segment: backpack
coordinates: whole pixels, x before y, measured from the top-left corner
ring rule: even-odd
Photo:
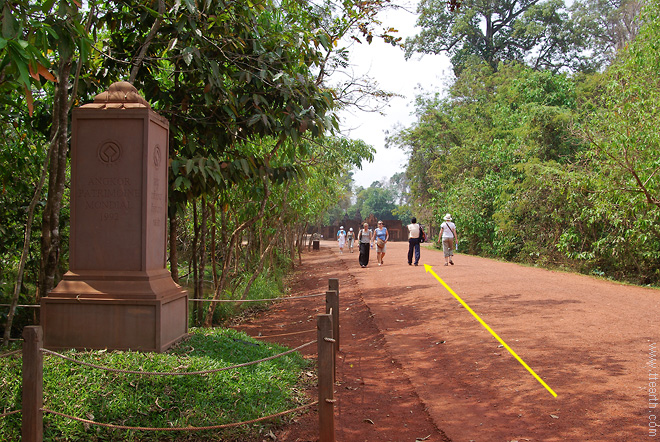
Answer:
[[[419,241],[420,243],[424,243],[426,240],[426,235],[424,231],[423,230],[421,225],[419,225],[420,232]]]

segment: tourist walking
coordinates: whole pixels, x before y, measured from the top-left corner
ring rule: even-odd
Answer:
[[[359,262],[362,268],[367,267],[369,261],[370,247],[373,241],[373,234],[369,228],[368,223],[364,223],[363,228],[359,231],[358,235],[359,251]]]
[[[355,233],[353,229],[353,228],[349,228],[349,232],[347,234],[347,239],[348,247],[351,254],[352,252],[353,254],[354,250]]]
[[[346,233],[343,229],[345,228],[343,226],[339,226],[341,227],[337,233],[337,238],[339,246],[340,252],[340,254],[343,254],[343,249],[346,242]]]
[[[376,243],[377,259],[379,267],[383,264],[383,259],[385,255],[386,249],[386,244],[389,239],[389,232],[386,227],[384,227],[383,221],[378,221],[378,225],[374,232],[374,239]]]
[[[411,224],[408,225],[409,236],[408,237],[409,244],[408,257],[408,264],[411,265],[413,264],[413,253],[414,255],[414,265],[417,267],[420,259],[420,246],[421,240],[423,233],[421,226],[417,222],[416,217],[411,218]]]
[[[445,263],[444,266],[448,266],[449,264],[454,265],[453,258],[454,253],[453,252],[456,248],[458,242],[458,238],[455,225],[452,221],[452,216],[448,213],[443,217],[444,221],[440,227],[440,232],[438,241],[442,243],[443,251],[445,259]]]

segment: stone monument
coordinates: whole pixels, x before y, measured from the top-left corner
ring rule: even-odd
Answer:
[[[72,126],[71,174],[70,268],[56,288],[41,300],[41,322],[44,332],[44,346],[50,348],[118,349],[162,352],[187,334],[188,309],[187,292],[173,281],[166,267],[168,163],[169,122],[151,109],[148,103],[129,82],[119,82],[110,86],[109,90],[96,96],[94,102],[73,110]]]

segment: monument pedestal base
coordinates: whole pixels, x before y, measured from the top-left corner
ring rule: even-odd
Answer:
[[[163,352],[187,335],[188,301],[187,292],[173,282],[167,269],[153,272],[68,272],[58,286],[46,297],[41,299],[41,322],[44,332],[44,347],[51,349],[65,348],[127,350]]]

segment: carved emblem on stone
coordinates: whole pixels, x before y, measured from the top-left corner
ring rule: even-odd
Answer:
[[[161,151],[159,145],[156,145],[155,147],[153,156],[154,164],[157,168],[159,167],[161,160]]]
[[[121,146],[117,143],[112,141],[106,141],[99,146],[98,151],[98,157],[101,162],[107,165],[112,165],[116,163],[120,160],[122,152]]]

